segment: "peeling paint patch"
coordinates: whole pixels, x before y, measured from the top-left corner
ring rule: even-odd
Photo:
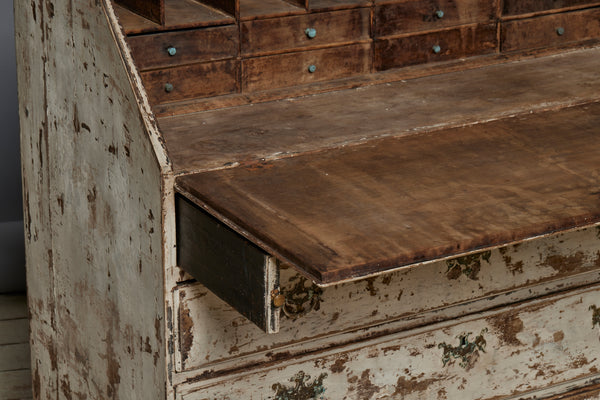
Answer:
[[[193,321],[190,315],[190,310],[186,306],[182,306],[179,313],[179,324],[180,330],[179,334],[180,344],[180,350],[183,364],[188,359],[189,355],[193,342]]]
[[[403,398],[413,393],[422,393],[426,391],[432,383],[433,384],[440,381],[433,379],[427,379],[419,381],[415,376],[409,380],[403,376],[400,376],[397,381],[396,385],[396,389],[393,395],[395,399],[397,395],[401,397],[398,398]],[[439,397],[442,391],[445,397],[445,390],[441,389],[437,392]]]
[[[490,264],[491,250],[479,253],[471,254],[446,261],[447,268],[446,275],[451,280],[457,279],[462,275],[463,275],[472,280],[478,280],[478,275],[481,269],[482,263],[484,261]]]
[[[592,329],[597,325],[599,325],[600,327],[600,308],[594,305],[590,305],[589,310],[593,311],[592,318]]]
[[[359,398],[362,399],[367,400],[372,398],[374,394],[379,392],[380,388],[372,383],[370,379],[370,369],[366,369],[368,370],[363,371],[360,378],[357,383],[357,393]]]
[[[272,389],[276,392],[274,400],[301,400],[324,399],[325,388],[323,385],[323,381],[327,378],[327,374],[323,373],[311,383],[311,376],[306,374],[302,370],[293,377],[288,380],[293,383],[293,387],[288,387],[279,383],[272,385]]]
[[[507,345],[518,346],[524,344],[517,338],[517,334],[523,331],[524,327],[523,321],[515,314],[511,313],[506,314],[502,314],[496,317],[488,319],[488,321],[497,333],[500,340]]]
[[[445,343],[440,343],[437,347],[443,349],[442,361],[444,366],[454,359],[460,359],[461,361],[459,365],[468,370],[472,367],[479,356],[479,351],[485,352],[486,341],[483,335],[487,332],[487,328],[484,328],[478,336],[476,336],[473,342],[469,341],[470,332],[459,336],[458,335],[459,343],[456,347]]]
[[[545,258],[543,265],[548,266],[552,268],[560,274],[568,274],[581,267],[583,264],[585,258],[585,254],[581,251],[577,251],[576,253],[568,256],[558,255],[550,255]]]

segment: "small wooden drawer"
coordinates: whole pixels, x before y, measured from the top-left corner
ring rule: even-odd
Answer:
[[[242,55],[254,55],[320,46],[364,41],[369,39],[370,19],[370,9],[362,8],[353,10],[319,13],[297,16],[249,21],[241,23],[241,49]]]
[[[405,33],[429,30],[435,30],[447,27],[467,24],[491,22],[495,18],[496,12],[496,2],[488,0],[464,0],[460,1],[448,0],[415,0],[377,5],[374,10],[374,36],[379,37],[396,35]]]
[[[497,50],[497,24],[472,25],[430,33],[377,40],[374,44],[374,66],[376,70],[384,70],[396,67],[400,67],[430,62],[444,61],[471,56],[492,53]]]
[[[315,82],[337,79],[370,72],[371,66],[370,56],[371,43],[338,47],[327,49],[253,58],[243,60],[242,69],[242,91],[254,91],[305,84]]]
[[[554,47],[587,40],[600,38],[600,8],[588,10],[558,14],[503,23],[502,28],[501,40],[502,51],[510,51]]]
[[[180,67],[162,69],[141,73],[151,103],[157,104],[218,95],[236,92],[238,88],[238,80],[239,62],[235,60],[220,61],[196,64]]]
[[[229,26],[217,27],[187,31],[169,32],[129,37],[128,41],[136,64],[140,70],[144,70],[174,66],[193,63],[226,59],[236,57],[238,49],[238,30],[236,26]]]
[[[600,5],[600,1],[580,0],[504,0],[503,4],[502,13],[505,16],[525,14],[541,12],[553,10],[566,9],[576,7],[583,7],[596,5]]]

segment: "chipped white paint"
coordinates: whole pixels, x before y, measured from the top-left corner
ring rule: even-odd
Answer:
[[[189,315],[187,325],[193,327],[193,333],[176,332],[177,350],[185,353],[185,361],[178,370],[189,370],[180,379],[190,378],[204,370],[225,370],[277,359],[284,353],[291,355],[352,341],[382,332],[409,328],[482,310],[579,285],[596,282],[600,279],[600,255],[597,250],[600,246],[597,228],[587,228],[489,252],[489,259],[484,254],[473,258],[472,266],[451,261],[434,263],[369,279],[324,288],[319,310],[310,312],[294,322],[282,315],[280,333],[275,335],[266,335],[229,306],[217,298],[200,284],[184,285],[175,291],[174,296],[179,315]],[[292,281],[297,275],[293,269],[281,269],[281,283],[284,292],[289,292],[296,281]]]
[[[182,400],[284,399],[275,395],[277,384],[293,389],[292,378],[300,374],[311,375],[304,385],[309,386],[322,376],[325,399],[493,399],[545,389],[564,382],[579,380],[580,384],[600,377],[600,326],[593,324],[590,306],[599,304],[600,288],[587,288],[523,303],[511,308],[476,314],[455,320],[428,326],[307,356],[282,365],[273,364],[251,372],[245,371],[227,379],[219,378],[196,383],[183,384],[176,389]],[[461,348],[461,338],[466,336],[464,347],[482,337],[464,359],[452,357],[444,366],[444,345]],[[290,396],[302,400],[320,397]],[[565,391],[564,386],[557,386],[554,391]]]

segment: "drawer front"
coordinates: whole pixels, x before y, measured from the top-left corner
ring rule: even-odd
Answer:
[[[458,25],[489,22],[494,21],[497,7],[495,1],[485,0],[464,0],[460,1],[448,0],[419,0],[379,5],[374,8],[374,37],[381,37],[413,32],[438,29]]]
[[[595,287],[543,298],[505,308],[361,342],[341,348],[327,350],[251,372],[246,371],[230,377],[210,379],[176,387],[176,391],[182,400],[285,399],[348,399],[356,400],[389,399],[419,400],[426,399],[442,399],[487,400],[505,398],[543,398],[588,384],[599,377],[600,359],[597,355],[600,351],[599,331],[600,327],[600,289]]]
[[[236,26],[219,27],[187,31],[173,32],[129,37],[127,40],[131,48],[135,62],[140,70],[173,66],[207,61],[227,59],[236,57],[238,50],[238,30]]]
[[[150,71],[141,74],[151,103],[157,104],[218,95],[237,92],[238,88],[238,78],[239,62],[234,60],[221,61]]]
[[[590,228],[451,260],[433,263],[382,275],[378,277],[319,289],[298,275],[293,269],[282,268],[280,272],[281,292],[286,296],[286,306],[282,308],[279,333],[267,335],[200,284],[180,286],[174,293],[175,315],[175,371],[224,370],[295,356],[304,352],[319,350],[344,341],[349,342],[383,332],[396,331],[455,317],[493,307],[600,280],[600,256],[597,252],[600,241],[596,229]]]
[[[503,23],[502,28],[502,51],[509,51],[553,47],[587,40],[600,38],[600,9],[594,9],[583,11],[571,12]]]
[[[315,82],[337,79],[370,72],[370,55],[371,44],[358,44],[327,49],[285,54],[281,55],[260,57],[243,60],[242,71],[242,79],[243,91],[254,91],[305,84]]]
[[[563,8],[578,7],[582,7],[596,5],[600,5],[600,2],[587,0],[504,0],[502,13],[506,16],[539,12],[553,10],[557,10]]]
[[[369,40],[370,20],[370,10],[365,8],[345,11],[320,13],[298,16],[249,21],[241,23],[241,50],[243,55],[251,55],[310,47]]]
[[[375,40],[374,47],[374,64],[376,70],[384,70],[396,67],[400,67],[431,62],[445,61],[470,56],[492,53],[497,51],[497,24],[487,24],[483,25],[474,25],[419,35],[414,35],[397,38]]]

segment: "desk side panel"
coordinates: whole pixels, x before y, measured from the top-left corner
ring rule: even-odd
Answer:
[[[16,9],[25,201],[29,297],[31,318],[34,398],[164,399],[166,381],[164,315],[161,170],[140,105],[109,24],[102,2],[90,0],[40,0],[30,3],[16,2]]]

